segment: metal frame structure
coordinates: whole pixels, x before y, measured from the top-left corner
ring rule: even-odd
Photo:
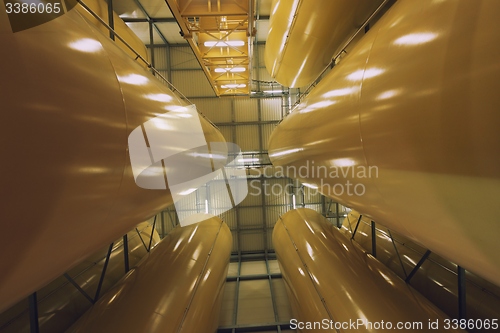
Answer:
[[[212,1],[207,2],[178,0],[166,0],[171,11],[180,26],[181,34],[190,45],[208,80],[217,96],[226,95],[250,94],[249,80],[250,76],[253,39],[255,35],[254,19],[255,15],[255,0],[217,0],[212,6]]]
[[[234,301],[232,317],[232,325],[219,327],[217,331],[219,333],[258,332],[272,330],[279,332],[290,329],[290,322],[280,322],[279,319],[276,298],[272,283],[272,279],[281,279],[282,277],[281,273],[271,273],[269,262],[270,258],[266,253],[262,259],[265,263],[267,274],[251,275],[241,275],[241,267],[243,262],[254,261],[256,258],[239,256],[237,261],[238,265],[237,275],[229,277],[225,280],[228,282],[236,282],[236,285]],[[274,322],[270,323],[238,324],[238,309],[241,301],[239,292],[240,286],[240,281],[256,281],[259,280],[269,280],[269,290],[273,310]]]
[[[123,244],[116,246],[113,241],[109,246],[106,255],[97,262],[104,261],[96,291],[93,297],[88,294],[67,272],[63,274],[67,281],[72,285],[88,300],[90,304],[94,305],[99,299],[106,274],[108,265],[113,251],[122,246],[124,247],[124,260],[125,274],[130,270],[129,263],[128,234],[123,235]],[[38,313],[38,301],[37,292],[35,292],[28,296],[30,327],[30,333],[40,333]],[[147,252],[151,251],[154,232],[149,235],[148,246],[145,243],[140,231],[136,228],[135,229]],[[154,230],[156,221],[156,215],[151,229]]]
[[[457,271],[452,271],[433,259],[429,257],[432,253],[428,248],[409,273],[406,272],[404,265],[397,247],[398,241],[394,239],[394,238],[389,228],[387,233],[384,231],[377,228],[375,222],[371,221],[370,228],[371,226],[372,251],[372,255],[376,258],[376,233],[378,232],[383,234],[390,239],[394,247],[398,259],[402,268],[403,272],[406,277],[405,282],[411,285],[411,280],[422,266],[426,260],[429,260],[440,267],[449,271],[456,275],[458,283],[458,291],[457,306],[459,319],[467,319],[467,305],[466,300],[467,296],[466,283],[466,271],[463,267],[457,266]],[[351,238],[354,241],[356,232],[360,223],[367,223],[362,221],[362,215],[360,215]]]

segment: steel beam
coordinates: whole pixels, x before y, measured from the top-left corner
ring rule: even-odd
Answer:
[[[111,28],[114,32],[114,20],[113,0],[107,0],[108,6],[108,23]],[[110,31],[109,33],[110,37],[114,42],[115,39],[115,33]]]
[[[409,283],[411,279],[422,265],[431,253],[431,251],[429,250],[427,250],[420,260],[410,273],[405,280],[405,282]]]
[[[352,234],[351,240],[354,239],[356,233],[362,218],[362,215],[360,214],[355,228]]]
[[[147,249],[147,252],[150,252],[151,250],[152,242],[155,229],[157,219],[157,215],[155,215],[151,230],[149,242]]]
[[[377,257],[376,252],[376,229],[375,222],[373,221],[371,221],[371,230],[372,248],[372,255],[375,257]]]
[[[282,274],[280,273],[276,273],[272,274],[264,274],[248,275],[244,275],[239,277],[239,281],[248,281],[265,280],[270,278],[273,279],[277,279],[282,278]],[[226,278],[227,283],[228,282],[233,282],[238,280],[238,276],[230,276]]]
[[[113,247],[113,243],[112,242],[109,246],[106,258],[104,264],[102,272],[100,278],[97,288],[96,293],[94,298],[94,302],[96,302],[98,300],[103,283],[109,261]]]
[[[404,266],[402,261],[398,250],[391,232],[389,229],[387,229],[392,243],[394,247],[396,253],[399,261],[404,273],[405,277],[405,280],[408,276],[408,274],[407,274]]]
[[[129,262],[129,258],[128,239],[128,234],[125,234],[123,237],[124,259],[124,263],[125,273],[128,273],[129,269],[130,271]]]
[[[38,308],[37,295],[35,291],[33,294],[29,295],[28,299],[29,303],[29,308],[30,328],[30,333],[39,333],[39,327]]]
[[[466,314],[467,303],[466,302],[466,272],[464,268],[460,266],[457,266],[458,289],[458,311],[459,319],[467,319]]]
[[[231,326],[221,327],[217,330],[217,333],[223,333],[232,332],[236,333],[245,332],[256,332],[275,331],[279,329],[284,330],[290,330],[291,326],[290,322],[276,322],[274,323],[263,324],[251,325],[252,324],[244,325],[235,325]]]
[[[91,304],[95,304],[95,301],[80,287],[76,281],[70,277],[67,273],[63,273],[64,277],[83,295]]]

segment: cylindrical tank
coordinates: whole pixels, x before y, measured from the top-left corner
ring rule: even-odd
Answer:
[[[288,87],[303,87],[312,83],[331,61],[335,53],[339,51],[342,45],[363,23],[384,0],[316,0],[312,1],[304,0],[274,0],[271,11],[269,33],[267,37],[265,49],[265,62],[268,72],[281,84]]]
[[[318,332],[321,328],[331,332],[377,332],[387,330],[404,330],[419,332],[433,332],[428,323],[440,322],[440,329],[448,317],[381,263],[349,240],[332,224],[317,212],[310,209],[301,208],[287,212],[277,221],[273,233],[273,241],[295,318],[297,322],[297,328],[304,332]],[[307,329],[307,323],[317,322],[325,326],[317,326],[313,329]],[[304,323],[301,329],[299,322]]]
[[[61,276],[37,292],[39,326],[40,332],[63,332],[71,326],[92,304],[77,288],[70,283],[66,277]],[[108,249],[107,247],[87,258],[67,273],[90,297],[94,298],[98,286]],[[152,248],[159,242],[159,235],[148,222],[143,222],[127,233],[129,257],[129,267],[133,268],[147,253],[146,247],[149,243],[151,233],[153,231]],[[22,301],[0,315],[0,333],[30,333],[29,307],[26,301]],[[100,291],[100,297],[125,275],[123,237],[114,242],[113,248]]]
[[[141,55],[144,59],[149,60],[146,47],[139,38],[114,11],[113,14],[113,26],[114,30],[119,36],[125,40],[128,45],[134,49],[134,51]],[[84,3],[105,22],[109,24],[108,2],[101,0],[85,0]],[[109,30],[103,25],[91,14],[78,3],[75,7],[82,15],[96,26],[104,35],[109,35]],[[136,60],[143,67],[147,68],[147,64],[143,61],[119,39],[115,37],[115,43],[126,53],[132,58]]]
[[[231,232],[225,223],[215,216],[200,223],[183,227],[178,227],[169,233],[145,259],[116,285],[66,332],[140,332],[183,333],[202,332],[213,333],[217,329],[223,291],[226,278],[232,244]]]
[[[500,112],[499,75],[500,35],[495,32],[500,25],[495,13],[500,12],[500,2],[493,0],[469,1],[465,0],[423,1],[401,0],[396,2],[354,47],[350,53],[332,70],[273,132],[269,144],[269,154],[274,166],[286,168],[289,176],[297,178],[339,202],[377,221],[383,221],[387,227],[409,238],[445,258],[500,286],[500,244],[498,240],[500,225],[493,220],[500,212],[497,200],[500,195]],[[478,228],[473,221],[483,221],[488,228]]]
[[[435,254],[431,254],[409,282],[414,288],[431,301],[452,318],[458,318],[458,289],[457,266]],[[425,249],[402,236],[390,231],[377,222],[376,227],[376,258],[403,279],[407,277],[425,253]],[[500,318],[500,289],[479,277],[468,272],[466,276],[466,299],[467,303],[466,312],[467,319],[482,320],[496,318]],[[371,226],[371,220],[362,216],[358,226],[359,213],[351,211],[345,220],[340,231],[350,239],[355,229],[354,240],[366,251],[371,253],[372,249]],[[469,332],[481,332],[481,329],[470,329]]]
[[[0,263],[0,312],[39,289],[77,264],[87,256],[124,234],[140,221],[144,221],[173,202],[169,190],[150,190],[141,188],[135,183],[128,150],[128,136],[134,130],[155,117],[178,110],[185,103],[119,48],[114,42],[74,9],[48,22],[21,31],[13,32],[4,4],[0,3],[0,70],[1,76],[0,121],[4,126],[0,143],[0,153],[3,157],[0,195],[4,200],[0,215],[4,235],[22,235],[22,237],[2,237],[0,244],[2,259]],[[222,134],[204,118],[199,118],[207,142],[224,142]],[[173,126],[168,129],[170,134],[185,137],[192,136],[193,128]],[[166,144],[175,149],[180,142],[170,141]],[[198,161],[209,157],[197,156]]]

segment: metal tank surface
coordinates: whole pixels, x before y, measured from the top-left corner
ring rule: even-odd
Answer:
[[[91,307],[92,302],[81,293],[65,276],[61,276],[37,291],[39,326],[40,332],[63,332],[71,326],[82,315]],[[66,273],[70,277],[94,300],[96,295],[109,247],[93,254]],[[152,232],[153,234],[151,244],[153,248],[160,240],[159,235],[148,222],[143,222],[127,233],[128,247],[129,252],[128,257],[129,267],[134,267],[147,253],[147,248]],[[0,333],[11,333],[30,332],[29,303],[23,300],[6,311],[0,314]],[[109,258],[109,262],[99,290],[100,297],[123,277],[125,272],[123,237],[114,242],[113,250]]]
[[[280,84],[290,87],[303,87],[312,83],[329,63],[336,52],[340,51],[341,47],[358,28],[363,27],[363,22],[382,4],[384,0],[316,0],[312,1],[306,0],[273,0],[270,19],[270,26],[265,49],[265,64],[268,71]]]
[[[426,260],[411,277],[409,284],[452,318],[460,318],[458,295],[459,286],[457,274],[457,266],[435,254],[431,253]],[[403,279],[407,279],[417,264],[426,253],[426,249],[412,242],[403,236],[394,233],[377,222],[375,234],[376,258]],[[500,288],[467,271],[466,278],[466,305],[465,310],[467,319],[478,320],[485,322],[495,318],[500,318]],[[363,216],[359,220],[360,214],[351,210],[339,231],[349,238],[354,237],[354,241],[370,254],[373,250],[372,239],[372,227],[371,220]],[[488,332],[486,328],[468,329],[469,332]]]
[[[431,327],[437,323],[442,332],[449,318],[434,305],[408,285],[395,274],[341,233],[336,227],[315,211],[305,208],[288,211],[277,221],[273,233],[273,241],[295,318],[290,323],[302,332],[375,332],[388,331],[435,332],[436,328]],[[445,331],[458,332],[463,331],[450,329]]]
[[[500,214],[498,202],[500,195],[500,97],[499,93],[500,22],[494,13],[500,12],[500,2],[495,0],[468,1],[464,0],[423,1],[399,0],[394,4],[341,61],[281,123],[272,134],[269,143],[269,156],[274,166],[284,168],[290,177],[296,178],[346,206],[354,209],[375,221],[384,221],[385,226],[495,284],[500,286],[500,245],[498,238],[500,227],[493,219]],[[474,221],[487,223],[487,233],[483,225],[479,229]]]
[[[0,2],[0,68],[2,87],[0,97],[0,121],[3,125],[0,153],[2,157],[0,195],[4,200],[0,215],[4,235],[15,234],[23,237],[1,237],[0,248],[3,254],[0,263],[0,312],[52,281],[91,254],[124,234],[140,221],[144,221],[172,203],[172,198],[168,188],[164,190],[150,190],[141,188],[135,183],[129,155],[127,138],[132,131],[154,118],[166,114],[171,117],[180,117],[176,111],[185,106],[185,102],[165,86],[125,52],[80,13],[82,9],[74,8],[56,18],[24,30],[13,32],[4,4]],[[207,142],[224,142],[222,134],[204,118],[199,118]],[[172,125],[169,133],[183,137],[192,135],[192,128]],[[163,143],[173,149],[177,149],[180,142]]]
[[[232,244],[232,237],[228,226],[218,218],[206,215],[208,219],[198,224],[174,228],[141,263],[108,292],[66,332],[68,333],[87,332],[152,332],[171,333],[216,332]]]

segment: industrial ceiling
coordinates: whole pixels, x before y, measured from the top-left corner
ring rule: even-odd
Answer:
[[[265,42],[269,25],[269,18],[272,0],[141,0],[113,1],[113,8],[146,45],[168,45],[189,44],[202,68],[209,83],[217,96],[238,95],[249,95],[251,91],[251,61],[254,43]]]

